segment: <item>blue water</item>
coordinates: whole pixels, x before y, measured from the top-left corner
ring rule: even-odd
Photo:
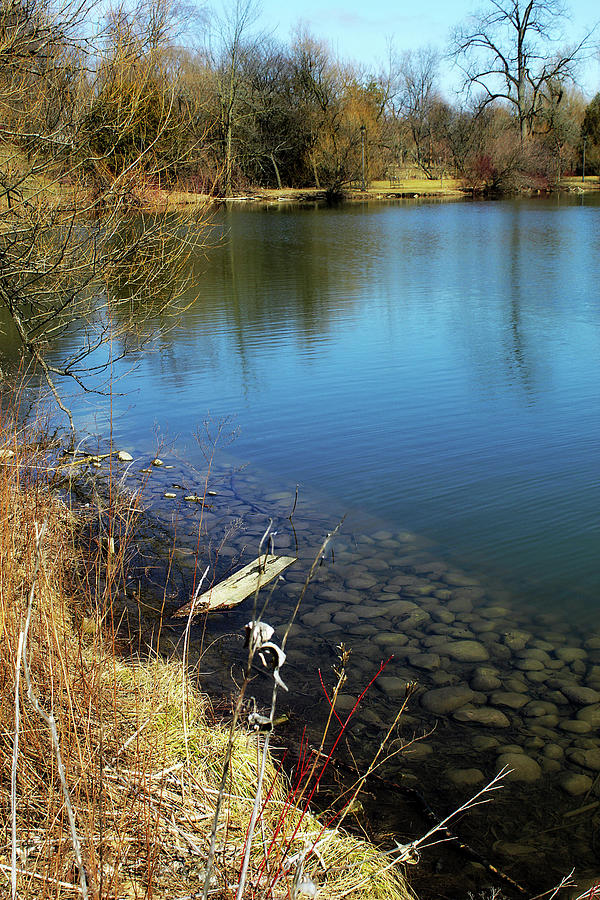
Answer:
[[[600,581],[600,202],[551,198],[500,202],[345,206],[339,209],[275,207],[230,209],[216,214],[209,253],[194,262],[196,305],[119,386],[128,396],[113,398],[115,430],[122,445],[151,441],[154,426],[198,454],[192,435],[209,413],[214,422],[226,417],[240,430],[229,452],[259,468],[266,475],[332,498],[343,508],[366,510],[386,521],[428,536],[464,567],[490,572],[543,606],[568,603],[594,617]],[[80,424],[103,429],[102,402],[87,398],[80,410]]]

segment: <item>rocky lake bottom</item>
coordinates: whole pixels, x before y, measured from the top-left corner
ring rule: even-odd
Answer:
[[[377,772],[388,783],[418,790],[439,815],[446,815],[486,785],[504,766],[509,770],[502,788],[453,824],[454,831],[497,868],[525,886],[528,897],[547,891],[574,867],[580,892],[599,878],[598,843],[600,809],[600,620],[578,619],[543,598],[522,600],[517,591],[461,569],[448,555],[422,537],[353,513],[346,519],[308,589],[288,639],[285,678],[290,693],[280,694],[277,712],[289,714],[289,726],[282,726],[282,741],[288,742],[306,726],[315,745],[329,710],[318,675],[331,687],[341,642],[351,651],[347,680],[337,702],[339,716],[349,713],[384,659],[389,661],[352,716],[340,756],[366,769],[405,698],[407,683],[418,683],[391,743],[394,753]],[[212,466],[204,508],[197,498],[203,497],[206,473],[165,452],[160,466],[149,465],[152,456],[138,456],[122,474],[129,492],[141,481],[145,506],[156,527],[151,541],[170,572],[159,647],[167,653],[180,646],[183,627],[167,617],[190,598],[199,573],[211,562],[210,580],[215,583],[255,558],[269,519],[273,520],[275,552],[298,557],[277,582],[264,617],[281,637],[324,536],[339,523],[327,501],[290,490],[266,489],[264,479],[248,470]],[[233,695],[244,659],[243,626],[252,615],[251,597],[236,608],[200,619],[192,628],[190,654],[201,688],[214,697]],[[511,896],[510,887],[495,879],[492,869],[442,844],[423,851],[421,864],[427,872],[422,896],[483,897],[493,884]],[[367,832],[391,846],[413,840],[425,826],[403,792],[373,787]],[[144,619],[147,633],[157,626],[155,616],[143,614],[133,592],[124,602],[132,630]],[[266,708],[271,684],[258,668],[249,692]]]

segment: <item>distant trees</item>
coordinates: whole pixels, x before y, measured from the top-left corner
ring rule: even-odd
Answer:
[[[225,196],[231,196],[233,190],[234,172],[239,145],[238,134],[247,98],[246,62],[260,52],[261,36],[252,32],[258,17],[258,8],[254,0],[233,0],[224,8],[222,16],[215,16],[209,37],[209,58],[212,64],[218,110],[217,117],[223,167],[223,191]]]
[[[433,151],[436,106],[438,102],[436,83],[439,60],[438,54],[433,48],[428,47],[404,53],[399,62],[398,78],[400,87],[399,100],[403,118],[410,131],[415,155],[415,163],[429,178],[433,177],[433,169],[435,158]]]
[[[515,167],[510,179],[500,158],[493,184],[525,184],[531,176],[533,186],[553,183],[574,164],[580,115],[570,84],[577,62],[588,46],[589,36],[574,47],[563,49],[558,32],[565,19],[558,0],[490,0],[489,8],[455,33],[454,56],[464,72],[468,106],[458,107],[443,99],[438,81],[438,53],[430,46],[398,55],[391,50],[387,70],[375,73],[338,61],[328,46],[305,30],[299,29],[287,45],[257,32],[254,0],[233,0],[213,22],[204,51],[178,51],[183,73],[179,83],[178,103],[184,96],[192,131],[201,145],[196,154],[196,167],[179,165],[176,172],[191,186],[203,185],[225,196],[253,185],[271,187],[311,185],[334,194],[362,179],[363,147],[366,179],[390,173],[411,162],[429,178],[441,178],[445,171],[472,174],[486,156],[491,161],[501,146],[503,160],[509,155]],[[512,129],[516,132],[521,151],[513,153]]]
[[[233,58],[229,50],[223,56],[214,51],[201,57],[206,68],[201,72],[199,58],[188,64],[188,70],[213,88],[204,90],[209,123],[206,143],[214,159],[214,168],[221,173],[219,181],[224,195],[246,184],[284,186],[313,185],[334,194],[347,184],[362,177],[362,147],[365,142],[365,166],[367,174],[371,160],[369,150],[380,147],[380,130],[385,108],[383,92],[376,80],[336,61],[326,46],[307,33],[300,30],[287,48],[264,36],[245,43],[241,40],[235,52],[235,78],[231,67]]]
[[[573,80],[576,65],[589,44],[589,33],[574,46],[566,47],[562,37],[567,13],[559,0],[491,0],[486,11],[472,17],[455,31],[453,46],[454,55],[464,74],[466,89],[479,91],[479,103],[481,107],[500,102],[506,103],[515,113],[522,142],[532,134],[543,109],[544,102],[551,102],[550,94],[557,86]]]
[[[319,188],[341,186],[345,179],[343,153],[346,148],[340,141],[343,124],[343,84],[339,69],[335,66],[325,45],[306,32],[299,32],[291,46],[291,60],[295,97],[305,130],[306,140],[306,160],[312,173],[314,185]]]
[[[586,167],[588,172],[600,173],[600,93],[597,93],[585,110],[581,130],[581,144],[585,138],[586,146]]]
[[[538,134],[540,143],[548,155],[549,177],[551,183],[559,183],[565,170],[575,169],[581,124],[582,106],[579,95],[565,88],[561,82],[549,82],[546,99],[542,108],[538,124]]]

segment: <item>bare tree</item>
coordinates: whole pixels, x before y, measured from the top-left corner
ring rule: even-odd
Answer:
[[[264,35],[254,29],[261,10],[256,0],[231,0],[226,2],[220,15],[214,14],[207,53],[214,73],[223,167],[223,182],[225,196],[231,196],[233,189],[233,180],[236,152],[236,134],[245,87],[244,68],[244,58],[257,52]]]
[[[78,0],[66,0],[58,7],[50,0],[5,0],[0,9],[0,105],[4,111],[0,131],[0,302],[11,318],[25,355],[41,370],[60,407],[74,424],[58,386],[61,379],[71,379],[85,388],[89,375],[102,367],[101,350],[110,344],[125,352],[145,339],[143,320],[163,309],[174,310],[193,241],[190,230],[166,212],[133,220],[131,213],[144,200],[144,191],[168,172],[173,156],[167,151],[170,137],[177,132],[175,83],[169,79],[163,49],[154,39],[145,45],[134,14],[112,13],[108,30],[93,36],[83,27],[96,13]]]
[[[500,101],[506,102],[513,108],[518,120],[521,143],[532,133],[534,124],[551,85],[560,82],[568,82],[574,79],[577,64],[591,47],[593,29],[573,45],[567,46],[562,42],[568,12],[559,0],[488,0],[487,11],[473,16],[457,29],[453,38],[453,53],[464,74],[464,87],[470,91],[481,90],[481,107]]]
[[[317,163],[316,149],[324,130],[335,130],[339,116],[339,107],[337,85],[328,51],[324,44],[316,39],[305,29],[298,29],[291,48],[292,62],[294,74],[294,89],[297,103],[309,135],[307,154],[314,178],[315,187],[320,189],[321,185]]]
[[[569,91],[559,82],[551,82],[548,87],[547,98],[540,115],[539,139],[549,156],[549,181],[558,185],[561,180],[564,169],[569,167],[576,161],[576,152],[583,115],[583,97]]]
[[[436,82],[439,60],[438,52],[429,46],[421,49],[405,52],[398,63],[400,90],[399,95],[400,111],[410,130],[414,146],[416,165],[422,169],[428,178],[433,177],[433,162],[431,149],[433,142],[433,115],[437,99]]]

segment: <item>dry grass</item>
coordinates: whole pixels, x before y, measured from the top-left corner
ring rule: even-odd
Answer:
[[[35,448],[32,431],[18,431],[7,416],[0,432],[0,700],[0,799],[3,842],[0,848],[0,896],[27,898],[66,898],[84,894],[96,898],[193,898],[201,895],[215,803],[228,743],[228,727],[215,723],[208,700],[192,685],[179,662],[154,659],[126,663],[117,651],[110,599],[121,577],[122,561],[105,552],[97,552],[93,561],[77,545],[81,522],[52,489],[48,453]],[[244,897],[298,897],[297,855],[305,856],[304,873],[318,888],[318,897],[340,900],[345,897],[408,898],[402,876],[375,847],[322,824],[304,805],[269,757],[264,783],[264,801],[257,825]],[[217,836],[217,850],[210,896],[221,899],[235,895],[249,818],[256,792],[260,738],[240,728],[235,736],[231,770]],[[31,618],[25,649],[31,674],[32,693],[45,717],[54,717],[60,755],[52,741],[47,721],[39,714],[27,692],[23,664],[18,662],[31,599]],[[131,525],[129,509],[114,517],[114,529],[125,535]],[[75,842],[80,844],[85,873],[78,871]],[[73,809],[76,841],[68,820],[69,804]],[[37,543],[35,537],[44,521],[47,531]],[[64,779],[59,770],[59,755],[64,765]],[[19,715],[17,746],[15,722]]]
[[[573,176],[563,177],[560,182],[560,189],[572,191],[577,193],[597,191],[600,190],[600,176],[586,174],[584,182],[580,176]]]

